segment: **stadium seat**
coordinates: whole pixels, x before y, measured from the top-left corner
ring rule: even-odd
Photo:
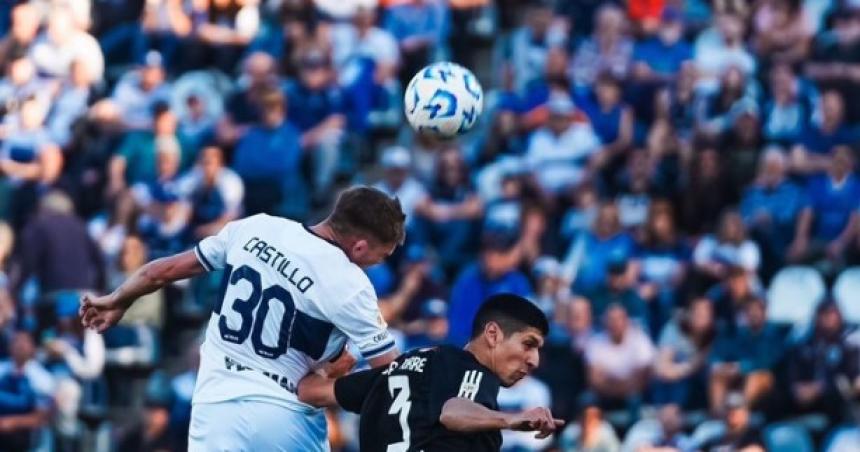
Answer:
[[[860,267],[851,267],[840,273],[835,282],[833,288],[833,295],[840,308],[845,320],[851,323],[860,324]]]
[[[767,291],[768,315],[770,320],[777,323],[794,324],[800,324],[808,322],[812,317],[815,307],[826,295],[825,283],[818,271],[810,267],[798,266],[791,266],[779,271],[774,277]]]
[[[821,450],[828,452],[853,452],[857,450],[857,445],[860,444],[860,428],[854,427],[843,427],[835,430],[827,437]]]
[[[693,447],[698,447],[710,440],[722,434],[725,432],[726,426],[724,422],[720,420],[708,420],[699,425],[694,431],[691,437],[691,443]]]
[[[627,433],[624,439],[621,450],[624,452],[634,452],[644,446],[652,444],[660,438],[662,429],[658,419],[642,419],[633,425]]]
[[[790,423],[779,423],[767,427],[764,432],[765,449],[784,452],[812,452],[815,450],[809,432],[801,426]]]

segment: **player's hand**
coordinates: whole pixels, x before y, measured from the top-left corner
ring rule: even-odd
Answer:
[[[324,365],[320,370],[326,378],[335,379],[343,376],[349,373],[353,369],[356,364],[357,360],[348,350],[344,349],[341,354],[337,359]]]
[[[519,431],[538,431],[536,438],[541,439],[550,436],[557,428],[562,426],[564,422],[559,419],[554,419],[548,408],[538,407],[522,412],[513,414],[508,421],[508,429]]]
[[[90,294],[86,294],[82,297],[79,312],[82,323],[85,328],[91,328],[101,333],[119,322],[128,307],[122,305],[109,295],[100,297]]]

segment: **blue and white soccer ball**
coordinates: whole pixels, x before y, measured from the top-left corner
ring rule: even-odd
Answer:
[[[477,121],[483,110],[483,91],[477,79],[470,70],[452,62],[442,62],[429,65],[417,73],[410,82],[405,91],[405,111],[408,122],[418,132],[444,138],[450,138],[470,130]]]

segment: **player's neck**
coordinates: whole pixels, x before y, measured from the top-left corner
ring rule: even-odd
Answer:
[[[491,351],[485,347],[481,347],[480,345],[470,341],[463,349],[467,351],[473,355],[478,362],[488,369],[492,370],[492,364]]]

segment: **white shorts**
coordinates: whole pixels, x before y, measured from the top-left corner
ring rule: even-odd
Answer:
[[[199,403],[193,405],[189,433],[189,452],[229,451],[233,452],[240,451],[329,452],[325,414],[321,411],[316,413],[301,412],[266,402],[243,400],[235,400],[217,403]]]

